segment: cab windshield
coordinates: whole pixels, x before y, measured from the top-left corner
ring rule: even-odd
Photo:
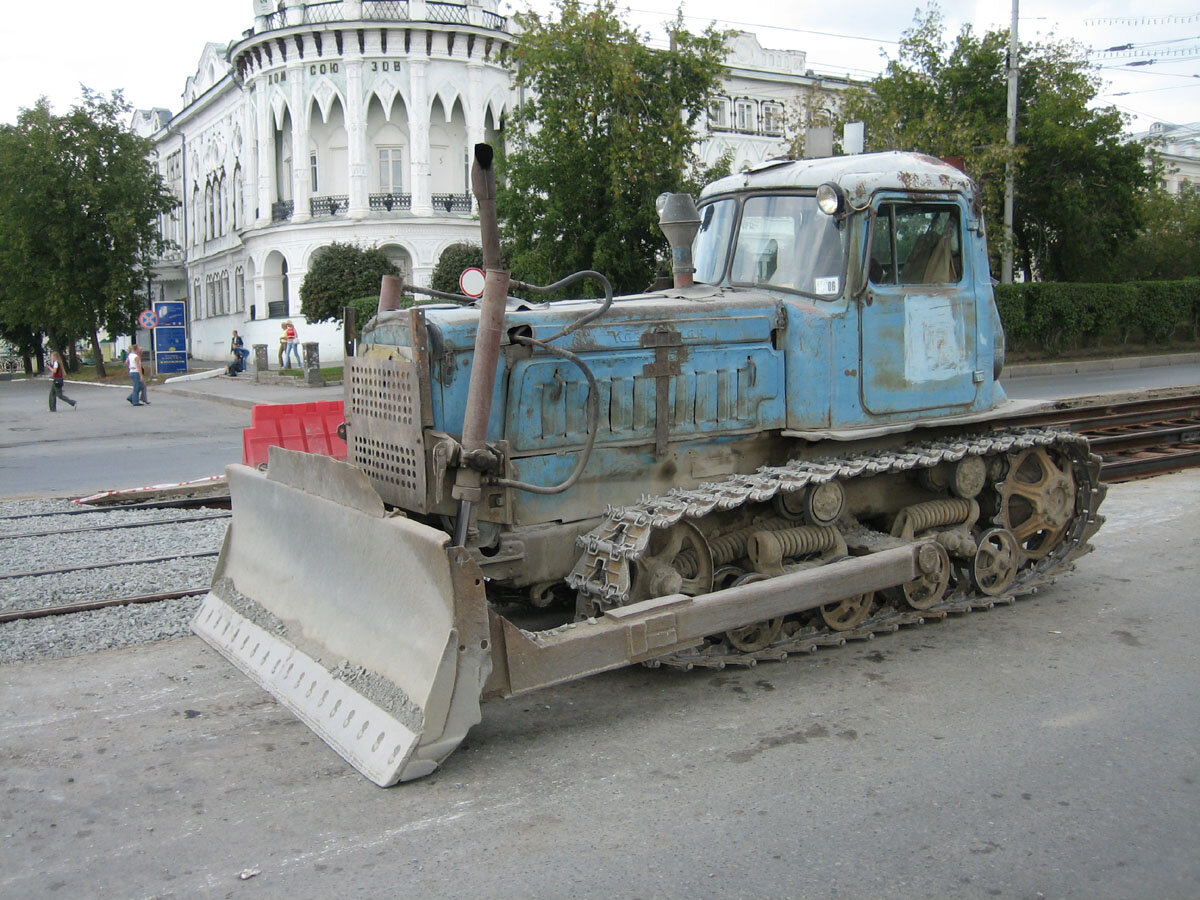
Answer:
[[[715,284],[725,280],[734,285],[759,285],[795,291],[823,299],[833,299],[841,295],[844,281],[846,244],[844,232],[835,218],[820,212],[813,196],[785,195],[762,195],[748,197],[742,203],[740,221],[737,215],[737,200],[730,198],[719,200],[701,208],[701,227],[693,245],[697,281]]]

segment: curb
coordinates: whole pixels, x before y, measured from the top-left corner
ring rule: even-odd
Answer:
[[[1028,363],[1017,364],[1005,367],[1002,378],[1014,378],[1038,376],[1056,376],[1115,371],[1121,371],[1170,366],[1200,364],[1200,352],[1185,353],[1058,362]]]
[[[243,398],[239,398],[210,393],[200,390],[192,390],[176,387],[168,387],[159,385],[155,390],[159,391],[214,402],[244,409],[250,409],[262,402]]]

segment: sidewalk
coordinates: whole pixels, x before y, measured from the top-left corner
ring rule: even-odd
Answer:
[[[1200,352],[1107,358],[1056,362],[1034,362],[1009,365],[1005,367],[1004,378],[1016,378],[1034,376],[1058,376],[1076,374],[1088,374],[1162,367],[1200,364]]]
[[[260,384],[255,382],[253,371],[248,369],[247,373],[232,377],[222,374],[212,377],[195,380],[170,382],[153,386],[154,391],[184,395],[248,409],[259,404],[291,404],[344,399],[344,389],[341,383],[319,387],[309,387],[302,385]],[[224,365],[194,360],[189,362],[189,375],[214,369],[224,372]]]

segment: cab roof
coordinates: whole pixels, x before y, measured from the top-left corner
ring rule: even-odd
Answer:
[[[700,194],[701,200],[720,195],[752,190],[793,189],[814,189],[824,183],[833,182],[843,189],[851,203],[858,205],[868,200],[876,192],[882,190],[974,193],[972,183],[962,171],[932,156],[910,152],[890,151],[881,153],[863,154],[807,160],[774,160],[761,164],[747,172],[731,175],[707,185]]]

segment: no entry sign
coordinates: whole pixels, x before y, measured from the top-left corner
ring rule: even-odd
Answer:
[[[482,269],[475,267],[471,267],[464,270],[460,276],[459,284],[462,294],[472,297],[481,297],[484,291],[485,277],[485,273]]]

